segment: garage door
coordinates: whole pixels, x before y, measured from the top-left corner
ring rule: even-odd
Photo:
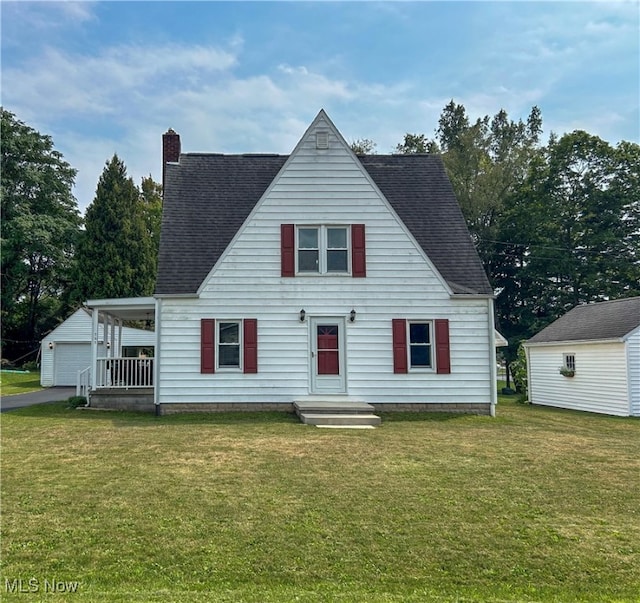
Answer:
[[[91,347],[89,343],[56,343],[54,350],[54,385],[59,386],[76,386],[77,378],[78,371],[83,370],[89,367],[91,363]]]

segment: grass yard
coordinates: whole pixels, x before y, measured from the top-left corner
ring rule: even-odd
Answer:
[[[42,389],[40,382],[40,372],[17,373],[5,372],[0,372],[0,395],[5,396],[30,392]]]
[[[384,415],[382,428],[374,430],[325,430],[301,425],[292,417],[278,413],[168,416],[70,410],[62,403],[19,410],[2,415],[2,600],[120,602],[431,602],[640,602],[640,421],[529,406],[503,401],[497,418],[435,415]],[[78,580],[77,594],[65,593]]]

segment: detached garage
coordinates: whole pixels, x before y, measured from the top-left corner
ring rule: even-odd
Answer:
[[[87,369],[91,364],[91,345],[92,317],[90,309],[81,308],[75,312],[42,340],[41,345],[41,385],[45,387],[56,386],[76,386],[78,372]],[[155,335],[153,331],[123,327],[122,332],[122,344],[124,352],[128,355],[136,356],[144,351],[148,354],[155,347]],[[98,341],[98,356],[107,356],[107,347],[111,342]]]
[[[577,306],[524,343],[527,354],[529,397],[530,403],[621,416],[640,416],[640,297]]]

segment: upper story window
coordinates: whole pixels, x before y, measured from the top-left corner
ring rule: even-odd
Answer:
[[[297,273],[313,273],[317,274],[334,273],[349,274],[349,228],[345,226],[300,226],[297,230]]]
[[[366,241],[364,224],[353,224],[349,226],[281,224],[281,276],[290,278],[298,275],[321,274],[331,274],[348,275],[354,278],[363,278],[367,276],[366,261]]]

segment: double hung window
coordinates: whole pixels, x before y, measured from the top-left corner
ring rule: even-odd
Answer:
[[[320,274],[332,273],[343,274],[349,274],[349,229],[344,226],[300,226],[297,230],[297,273]]]
[[[415,320],[409,320],[401,318],[393,318],[392,324],[393,366],[395,374],[407,373],[414,370],[418,372],[422,370],[426,372],[434,371],[438,374],[451,374],[451,361],[449,327],[449,319]]]
[[[241,353],[240,328],[240,321],[218,321],[218,360],[219,368],[240,368]]]
[[[201,374],[214,373],[218,370],[236,370],[245,373],[256,373],[258,369],[258,331],[257,318],[247,318],[239,320],[204,318],[201,321]]]
[[[431,322],[408,322],[409,334],[409,352],[410,368],[432,368],[432,351]]]

